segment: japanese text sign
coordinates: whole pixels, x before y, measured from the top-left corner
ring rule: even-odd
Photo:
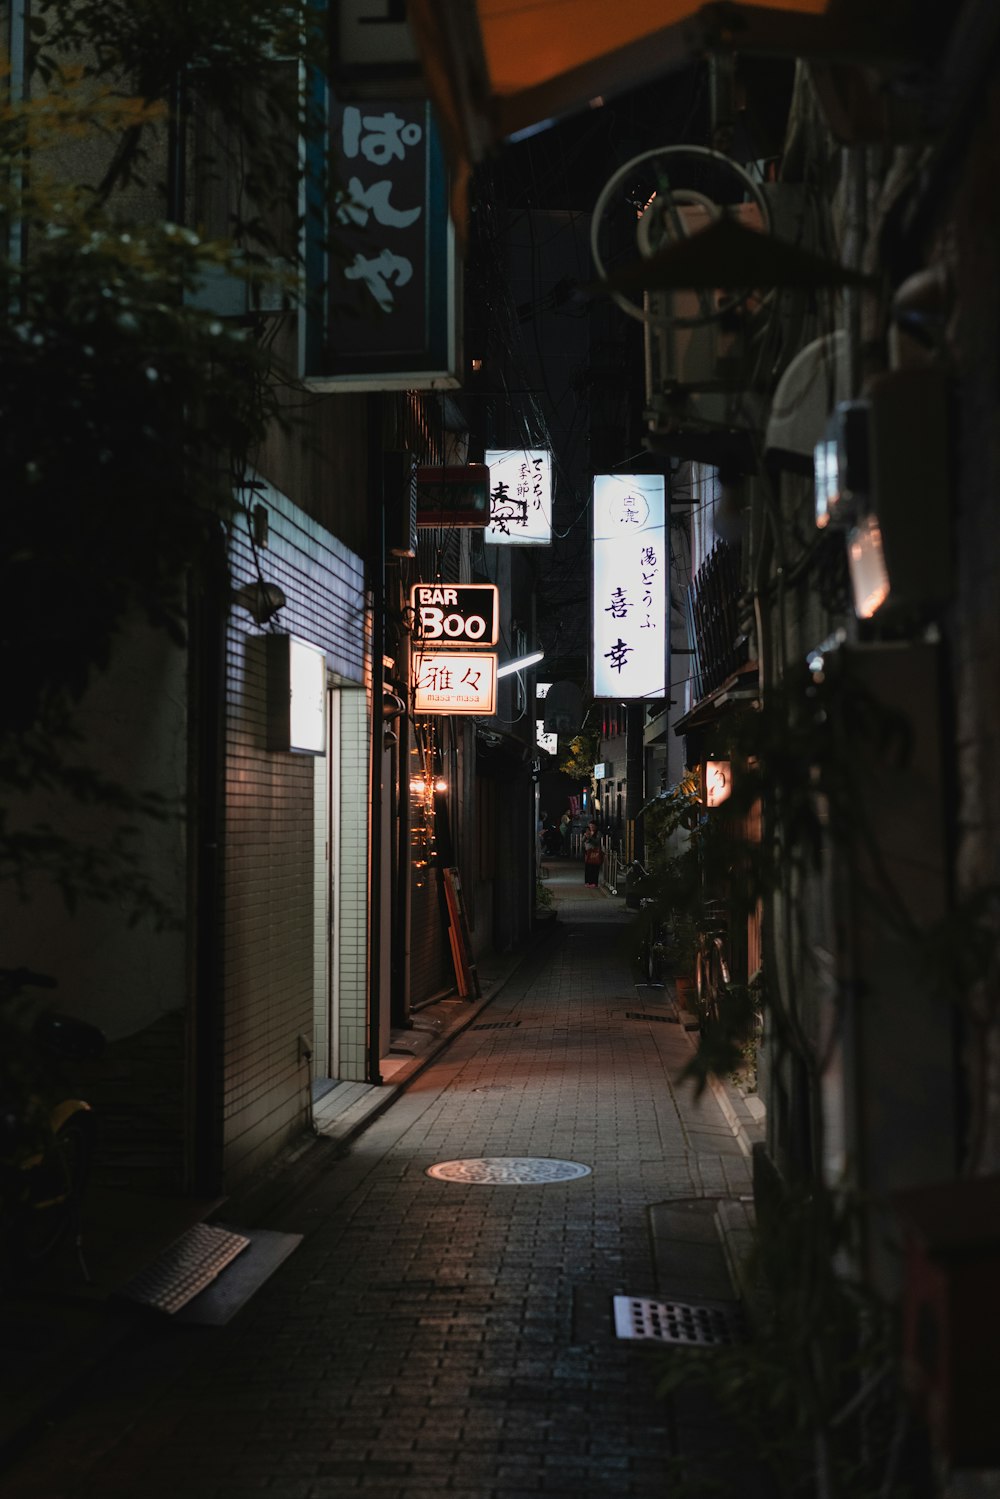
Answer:
[[[665,610],[668,561],[665,527],[664,478],[660,475],[607,475],[595,477],[593,491],[593,696],[621,700],[665,697]]]
[[[497,643],[499,626],[498,587],[490,584],[443,585],[422,583],[411,586],[410,601],[413,618],[412,631],[414,640],[424,646],[435,650],[451,646],[493,646]]]
[[[551,545],[552,484],[551,477],[551,454],[545,450],[489,450],[484,458],[490,472],[490,524],[483,539],[491,544]]]
[[[426,100],[330,102],[328,116],[336,180],[324,195],[313,183],[324,174],[310,146],[305,247],[307,294],[304,315],[305,374],[314,388],[413,388],[458,384],[455,256],[444,160],[436,124]]]
[[[497,657],[494,653],[423,652],[415,651],[413,657],[414,714],[418,715],[449,714],[466,714],[493,715],[496,707]]]

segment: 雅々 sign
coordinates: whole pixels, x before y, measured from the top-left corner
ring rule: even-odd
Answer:
[[[593,486],[593,696],[621,700],[665,697],[665,606],[668,563],[664,524],[665,508],[663,475],[596,475]]]
[[[498,588],[493,584],[459,585],[421,584],[411,586],[410,601],[413,616],[412,631],[414,642],[419,647],[435,649],[443,647],[488,647],[497,644],[499,623]]]
[[[477,714],[491,717],[496,707],[497,655],[492,653],[472,653],[415,651],[413,659],[414,714],[419,715],[448,714]]]

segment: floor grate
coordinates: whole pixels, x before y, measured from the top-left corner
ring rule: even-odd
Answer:
[[[619,1339],[651,1340],[678,1345],[708,1347],[728,1346],[745,1340],[745,1327],[739,1308],[735,1306],[712,1306],[617,1295],[614,1299],[615,1333]]]
[[[626,1011],[624,1017],[626,1020],[641,1021],[652,1021],[673,1024],[679,1024],[679,1017],[672,1014],[653,1014],[642,1012]]]
[[[196,1224],[182,1235],[124,1286],[121,1293],[126,1298],[168,1313],[177,1312],[211,1283],[252,1242],[248,1237],[209,1224]]]
[[[493,1030],[503,1028],[514,1028],[520,1026],[522,1022],[520,1020],[504,1021],[475,1024],[470,1028],[474,1031],[478,1031]]]

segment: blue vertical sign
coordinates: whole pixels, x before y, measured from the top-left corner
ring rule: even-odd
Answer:
[[[457,256],[449,211],[448,184],[440,137],[429,103],[424,100],[336,102],[315,82],[313,103],[326,118],[330,150],[324,150],[322,140],[306,144],[305,246],[306,292],[302,321],[303,377],[316,389],[408,389],[458,386]]]

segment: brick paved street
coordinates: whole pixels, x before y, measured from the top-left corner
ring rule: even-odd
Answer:
[[[2,1481],[8,1499],[133,1499],[239,1499],[259,1492],[285,1499],[313,1499],[357,1493],[407,1499],[437,1491],[457,1499],[519,1499],[546,1494],[660,1496],[679,1491],[669,1475],[678,1461],[693,1478],[719,1448],[721,1436],[705,1407],[668,1405],[653,1396],[654,1354],[613,1337],[608,1309],[614,1292],[658,1293],[648,1208],[672,1201],[749,1195],[749,1161],[711,1093],[700,1102],[672,1082],[691,1049],[680,1025],[624,1018],[643,1004],[627,965],[629,917],[615,899],[584,888],[579,866],[552,862],[550,882],[560,908],[556,932],[519,968],[494,1001],[327,1170],[265,1226],[306,1234],[301,1246],[227,1327],[184,1327],[152,1320],[66,1417]],[[586,1164],[593,1174],[565,1184],[490,1186],[429,1180],[424,1170],[437,1161],[480,1156],[554,1157]],[[721,1248],[696,1252],[708,1273]]]

